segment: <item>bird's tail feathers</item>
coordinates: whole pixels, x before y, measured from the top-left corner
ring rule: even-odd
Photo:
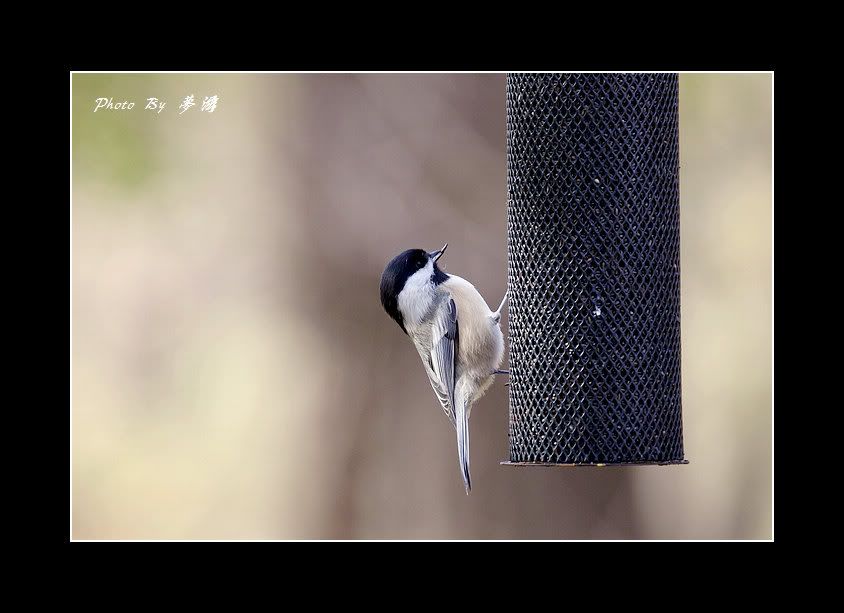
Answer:
[[[469,439],[468,416],[463,400],[458,398],[455,424],[457,434],[458,456],[467,496],[471,490],[471,482],[469,460]]]

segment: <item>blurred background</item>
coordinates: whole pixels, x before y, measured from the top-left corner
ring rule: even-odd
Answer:
[[[497,304],[506,287],[506,231],[505,74],[194,75],[76,74],[72,78],[72,538],[79,539],[771,539],[771,489],[771,80],[769,74],[681,75],[681,155],[683,410],[687,466],[589,469],[502,468],[508,456],[507,388],[498,380],[471,414],[473,493],[467,498],[457,467],[455,440],[411,344],[380,306],[378,287],[384,264],[404,248],[450,246],[442,267],[472,280],[490,304]],[[98,97],[135,101],[132,111],[93,110]],[[151,96],[167,102],[161,114],[142,108]],[[192,93],[197,104],[180,116],[178,105]],[[205,96],[219,98],[212,113],[199,110]]]

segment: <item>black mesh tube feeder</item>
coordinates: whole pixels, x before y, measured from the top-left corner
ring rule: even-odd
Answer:
[[[679,165],[678,148],[678,76],[674,74],[509,74],[507,80],[508,254],[510,378],[509,397],[509,465],[590,466],[656,464],[684,464],[681,405]]]

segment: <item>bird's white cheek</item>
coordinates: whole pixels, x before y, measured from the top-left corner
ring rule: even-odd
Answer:
[[[430,264],[409,277],[398,297],[398,305],[407,326],[413,326],[419,324],[430,310],[434,297],[434,288],[431,282],[432,267]]]

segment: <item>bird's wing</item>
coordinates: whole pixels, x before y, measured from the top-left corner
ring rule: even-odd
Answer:
[[[454,400],[455,394],[455,357],[458,351],[459,333],[457,310],[454,300],[450,296],[442,302],[435,313],[432,324],[432,330],[430,366],[427,370],[431,384],[435,391],[446,415],[454,426],[455,422]]]

